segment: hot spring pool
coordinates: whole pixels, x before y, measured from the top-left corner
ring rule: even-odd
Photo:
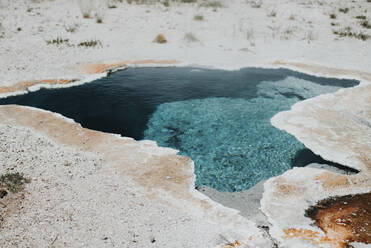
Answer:
[[[157,141],[159,145],[178,149],[180,153],[191,157],[195,163],[196,186],[205,185],[221,191],[241,191],[251,187],[260,181],[280,174],[294,166],[303,166],[312,162],[320,162],[320,158],[309,151],[292,136],[273,127],[270,123],[270,118],[278,112],[290,109],[290,106],[297,102],[320,94],[333,92],[342,87],[351,87],[357,85],[358,81],[316,77],[284,69],[269,69],[247,68],[236,71],[229,71],[193,68],[133,68],[113,73],[107,77],[81,86],[51,90],[45,89],[24,95],[0,99],[0,104],[15,104],[31,106],[57,112],[75,120],[85,127],[105,132],[116,133],[138,139],[149,139]]]

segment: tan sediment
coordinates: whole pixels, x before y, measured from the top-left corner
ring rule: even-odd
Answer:
[[[284,178],[277,178],[275,181],[276,189],[277,189],[276,193],[280,195],[298,195],[302,194],[303,190],[303,189],[300,185],[294,184],[290,182]]]
[[[350,184],[347,176],[343,175],[335,175],[331,173],[327,172],[326,172],[314,177],[315,182],[316,181],[319,181],[324,189],[329,190],[333,188],[340,187],[348,187]]]
[[[102,63],[94,63],[82,65],[80,66],[80,70],[85,73],[90,74],[97,74],[105,72],[106,70],[119,68],[121,67],[133,65],[141,65],[152,64],[167,65],[171,65],[179,63],[179,61],[175,60],[156,60],[149,59],[145,60],[131,60],[133,61],[128,60],[110,64]]]
[[[363,79],[369,82],[371,82],[371,73],[366,72],[362,71],[345,69],[329,67],[325,66],[295,62],[292,62],[277,60],[272,63],[272,65],[277,66],[290,67],[294,67],[301,70],[305,70],[306,72],[311,73],[323,75],[327,75],[337,77],[345,76],[349,77],[353,77]]]
[[[52,85],[59,84],[67,84],[71,82],[71,80],[63,79],[55,79],[57,80],[51,79],[46,79],[44,80],[39,80],[31,81],[19,82],[13,85],[9,86],[0,86],[0,94],[4,94],[14,92],[20,91],[24,91],[28,89],[30,87],[35,85],[44,84]]]

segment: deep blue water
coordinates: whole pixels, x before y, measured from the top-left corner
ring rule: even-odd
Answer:
[[[114,73],[105,78],[76,87],[51,90],[45,89],[24,95],[0,99],[0,104],[18,104],[36,107],[60,113],[79,122],[82,126],[92,129],[119,134],[137,139],[151,139],[157,141],[159,145],[176,148],[183,154],[190,156],[195,162],[195,170],[197,177],[196,186],[205,185],[223,191],[238,191],[250,188],[261,180],[278,175],[294,166],[303,166],[311,162],[321,162],[321,158],[313,154],[292,136],[273,127],[270,123],[270,118],[278,112],[289,109],[295,102],[325,93],[333,92],[342,87],[349,87],[359,84],[354,80],[342,80],[316,77],[284,69],[269,69],[247,68],[236,71],[230,71],[189,68],[132,68]]]

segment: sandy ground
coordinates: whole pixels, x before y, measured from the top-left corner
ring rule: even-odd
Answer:
[[[124,178],[120,175],[111,166],[104,164],[101,156],[58,144],[30,129],[5,125],[0,125],[1,130],[0,145],[0,163],[2,164],[0,174],[7,172],[20,171],[31,180],[24,193],[24,198],[16,205],[5,198],[1,200],[8,205],[0,212],[5,221],[1,226],[1,233],[0,246],[5,247],[213,247],[219,244],[227,243],[221,237],[224,228],[171,207],[149,199],[129,178]]]
[[[369,73],[371,52],[371,39],[365,41],[348,37],[340,37],[332,32],[349,27],[353,33],[371,35],[371,30],[361,26],[358,15],[370,20],[370,3],[363,0],[351,2],[345,0],[323,1],[301,0],[293,1],[277,0],[263,1],[259,8],[254,8],[252,2],[243,0],[222,1],[223,8],[203,7],[198,3],[190,4],[170,3],[170,7],[166,7],[162,4],[130,4],[113,1],[116,8],[108,8],[101,5],[106,1],[69,0],[61,1],[36,0],[32,1],[22,1],[0,0],[0,86],[8,86],[23,82],[58,79],[84,81],[91,80],[92,76],[81,70],[81,66],[92,63],[125,64],[132,64],[140,60],[171,60],[172,65],[176,60],[178,65],[194,65],[230,69],[237,69],[247,66],[279,67],[288,62],[285,66],[299,68],[305,71],[311,71],[311,67],[303,68],[292,62],[351,70],[336,76],[345,76],[355,70],[361,73]],[[89,2],[92,18],[84,19],[78,2]],[[152,42],[159,33],[163,33],[168,43],[160,44]],[[80,42],[97,41],[97,45],[93,47],[79,46]],[[103,23],[96,23],[95,13],[103,17]],[[57,39],[64,40],[60,43],[47,44]],[[151,65],[150,61],[143,61],[139,64]],[[0,89],[0,94],[7,90],[14,91],[15,89]],[[346,14],[338,10],[349,8]],[[203,20],[195,20],[195,16],[202,16]],[[330,19],[330,14],[335,14],[335,19]],[[317,74],[328,74],[322,71]]]
[[[105,75],[105,69],[128,66],[182,66],[191,65],[227,69],[237,69],[248,66],[285,67],[319,75],[360,79],[364,85],[371,82],[371,38],[365,41],[351,37],[341,37],[333,33],[347,30],[353,34],[371,35],[371,29],[361,26],[363,19],[371,21],[371,3],[361,0],[351,2],[344,0],[321,1],[303,0],[266,0],[257,8],[252,1],[238,0],[222,1],[223,7],[203,7],[198,3],[190,4],[170,3],[170,8],[160,4],[132,4],[110,1],[117,8],[106,8],[103,1],[0,0],[0,96],[16,94],[38,89],[40,84],[47,86],[68,86],[87,82]],[[187,188],[192,188],[192,180],[176,188],[189,194],[169,198],[168,194],[175,192],[168,188],[161,188],[152,192],[146,182],[139,182],[134,173],[125,175],[119,166],[110,164],[121,159],[116,154],[112,161],[106,159],[104,153],[95,152],[85,148],[55,141],[52,132],[46,134],[34,124],[24,125],[3,118],[0,123],[0,174],[10,171],[20,171],[32,179],[23,193],[1,200],[3,208],[1,212],[5,217],[1,231],[0,242],[2,247],[211,247],[231,243],[230,247],[237,247],[236,241],[243,241],[242,247],[270,247],[272,239],[234,211],[223,208],[217,204],[203,198]],[[286,225],[304,205],[309,205],[305,200],[317,192],[310,190],[312,177],[325,172],[323,170],[307,169],[306,185],[309,193],[300,198],[304,203],[292,208],[286,207],[284,201],[296,202],[296,198],[270,197],[278,186],[285,188],[291,183],[283,180],[295,180],[302,172],[298,168],[270,181],[265,200],[266,211],[270,216],[270,223]],[[267,221],[258,209],[263,188],[258,187],[244,195],[222,194],[208,190],[210,197],[230,207],[240,208],[241,214],[255,220],[259,224]],[[313,243],[301,237],[285,242],[284,247],[313,247]],[[274,215],[275,203],[287,210],[288,216],[285,221]],[[210,214],[200,215],[199,203],[204,201],[211,206]],[[85,2],[90,2],[91,18],[82,18]],[[154,38],[160,33],[164,34],[167,42],[163,44],[153,43]],[[133,144],[140,152],[153,145]],[[91,47],[79,44],[96,40],[98,45]],[[23,114],[36,118],[38,112],[27,110]],[[277,239],[282,243],[281,230],[276,231]],[[102,17],[103,23],[97,23],[95,15]],[[56,126],[68,135],[69,131],[62,126]],[[303,220],[303,214],[299,212],[298,220]],[[267,206],[271,201],[273,206],[269,211]],[[196,20],[195,16],[202,16],[202,20]],[[149,197],[149,191],[157,197]],[[161,149],[153,148],[155,154]],[[241,231],[241,224],[247,228]]]

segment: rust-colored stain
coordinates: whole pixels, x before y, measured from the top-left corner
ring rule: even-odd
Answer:
[[[349,247],[350,243],[354,242],[358,242],[367,244],[371,244],[371,192],[362,194],[341,196],[342,197],[333,197],[322,200],[315,205],[306,210],[306,215],[315,221],[318,227],[322,229],[326,236],[321,236],[319,232],[310,230],[290,228],[284,230],[285,234],[284,238],[299,238],[310,242],[316,245],[325,244],[329,244],[335,248],[344,248]]]
[[[56,84],[66,84],[72,81],[65,79],[51,80],[53,79],[47,79],[45,80],[40,80],[32,81],[20,82],[15,84],[11,86],[1,86],[0,89],[0,94],[9,93],[11,92],[22,91],[26,90],[30,87],[34,85],[41,84],[47,84],[51,85]]]
[[[227,243],[225,246],[225,248],[231,248],[238,247],[242,246],[242,243],[237,240],[236,240],[232,243]]]
[[[137,60],[131,61],[129,60],[116,63],[109,64],[101,63],[93,63],[80,66],[80,70],[85,73],[92,74],[97,74],[105,72],[106,70],[119,68],[124,66],[135,65],[156,64],[176,64],[180,62],[176,60],[156,60],[148,59],[146,60]]]
[[[325,244],[335,245],[338,243],[325,236],[321,236],[320,232],[305,229],[287,228],[289,229],[284,229],[285,236],[283,236],[284,239],[299,238],[303,240],[308,241],[316,245]]]
[[[371,73],[364,72],[362,71],[343,69],[329,67],[316,65],[311,65],[302,63],[294,62],[287,62],[279,60],[272,62],[273,65],[286,66],[292,66],[306,70],[315,73],[328,74],[334,76],[339,76],[346,75],[359,77],[370,82],[371,82]]]

